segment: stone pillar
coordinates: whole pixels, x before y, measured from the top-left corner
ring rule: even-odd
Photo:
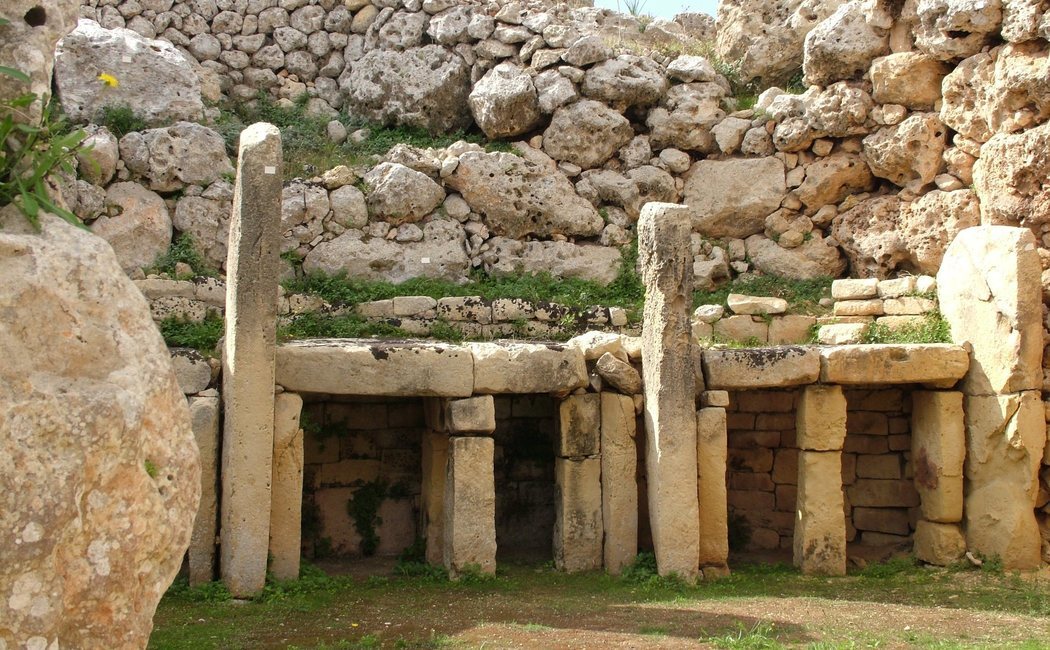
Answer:
[[[1027,229],[998,226],[982,226],[962,230],[949,247],[937,278],[940,308],[951,327],[952,338],[957,344],[969,343],[972,348],[970,368],[960,385],[964,396],[966,443],[964,514],[967,547],[990,557],[999,556],[1007,569],[1034,569],[1040,565],[1040,538],[1035,512],[1038,494],[1038,473],[1046,444],[1046,424],[1041,402],[1043,337],[1041,266],[1033,233]]]
[[[495,501],[493,465],[494,457],[494,440],[489,437],[450,437],[448,447],[448,457],[444,496],[444,564],[453,580],[465,570],[476,570],[493,575],[496,568]]]
[[[272,469],[272,484],[270,538],[270,570],[277,580],[296,580],[299,576],[301,553],[301,529],[304,452],[303,430],[299,427],[303,401],[296,393],[280,393],[275,398],[274,438]]]
[[[603,530],[600,444],[601,396],[595,392],[568,396],[559,405],[558,447],[555,468],[556,485],[554,538],[553,543],[555,564],[558,569],[570,572],[601,569],[603,554]]]
[[[274,413],[274,362],[275,358],[282,178],[282,156],[280,132],[269,124],[255,124],[242,131],[228,247],[225,339],[223,355],[223,400],[225,412],[222,458],[221,537],[221,576],[234,597],[253,596],[264,587],[269,539]]]
[[[190,586],[197,586],[215,580],[216,539],[218,527],[217,475],[220,409],[219,397],[189,397],[189,404],[191,423],[195,439],[200,452],[201,472],[201,500],[194,523],[188,555]]]
[[[696,382],[694,356],[691,349],[692,257],[690,245],[692,213],[688,207],[649,202],[643,208],[638,224],[639,254],[646,295],[643,319],[642,352],[645,394],[646,459],[650,521],[658,570],[661,575],[675,573],[687,580],[694,580],[698,573],[699,541],[699,512],[697,486]]]
[[[634,399],[630,396],[603,391],[600,398],[601,416],[601,472],[602,520],[605,533],[603,550],[605,571],[613,575],[617,575],[636,558],[638,547],[638,504],[636,426]]]
[[[846,532],[841,472],[842,465],[841,452],[846,436],[847,404],[841,386],[814,385],[803,388],[796,416],[797,443],[799,448],[797,500],[793,547],[794,564],[805,574],[846,575]]]
[[[442,565],[444,561],[444,496],[449,437],[444,428],[442,399],[434,398],[425,398],[425,408],[427,429],[423,436],[422,445],[422,514],[421,528],[424,532],[426,544],[426,562],[433,565]]]
[[[697,440],[699,516],[699,564],[706,578],[720,577],[728,572],[728,521],[726,476],[727,468],[727,416],[724,408],[710,407],[697,411]]]
[[[915,534],[914,553],[918,559],[931,564],[945,566],[960,558],[965,551],[965,543],[960,522],[963,516],[963,467],[966,451],[962,393],[947,391],[916,391],[912,393],[911,454],[915,486],[921,500],[921,517]]]

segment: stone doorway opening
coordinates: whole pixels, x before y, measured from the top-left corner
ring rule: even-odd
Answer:
[[[552,560],[554,528],[556,512],[555,457],[557,441],[557,402],[548,395],[500,395],[494,397],[496,420],[494,461],[497,562],[543,562]]]
[[[341,563],[361,561],[370,558],[395,558],[417,543],[424,533],[421,523],[422,463],[422,441],[425,430],[423,398],[330,396],[304,396],[301,426],[304,432],[304,455],[302,541],[303,556],[312,560],[332,559]]]

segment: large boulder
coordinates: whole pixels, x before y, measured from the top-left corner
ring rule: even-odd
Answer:
[[[514,238],[522,238],[529,234],[545,237],[557,234],[572,236],[593,236],[600,233],[604,224],[595,207],[575,192],[573,186],[563,174],[508,153],[469,152],[460,156],[455,172],[445,179],[446,185],[460,193],[472,211],[482,216],[484,222],[494,234]]]
[[[841,152],[837,152],[829,156],[819,159],[805,167],[805,180],[794,192],[805,207],[807,214],[813,214],[825,205],[839,203],[849,195],[871,190],[875,180],[867,163],[859,155]]]
[[[828,17],[842,4],[844,0],[722,0],[718,7],[716,52],[722,60],[739,61],[740,79],[745,82],[756,80],[764,87],[786,84],[802,66],[804,39],[811,29]]]
[[[753,159],[702,160],[694,164],[685,176],[683,202],[690,207],[694,231],[712,238],[743,238],[764,231],[766,217],[778,209],[786,194],[785,168],[782,162],[774,157]]]
[[[897,226],[909,255],[909,260],[915,272],[934,276],[940,269],[945,252],[958,233],[967,228],[979,225],[981,221],[980,204],[976,193],[968,188],[948,192],[937,190],[927,193],[910,203],[902,206]]]
[[[188,185],[207,185],[232,175],[234,170],[226,152],[225,143],[221,135],[207,127],[190,122],[179,122],[169,127],[129,133],[120,140],[119,146],[121,157],[129,171],[135,176],[144,178],[150,189],[160,192],[169,192],[181,189]]]
[[[0,98],[11,99],[30,92],[40,97],[51,94],[55,44],[75,27],[80,3],[73,0],[6,0],[0,8],[0,15],[8,21],[7,25],[0,26],[0,65],[17,69],[31,78],[28,85],[7,75],[0,75]],[[34,121],[39,115],[41,105],[37,103],[27,109],[26,121]]]
[[[824,239],[819,230],[814,230],[811,237],[798,246],[790,249],[781,247],[777,243],[763,235],[754,235],[747,238],[745,242],[747,256],[756,268],[766,274],[799,280],[839,276],[846,270],[846,260],[839,249]]]
[[[376,219],[389,222],[394,225],[418,222],[437,208],[445,200],[445,190],[427,175],[398,163],[381,163],[362,177],[366,188],[366,202],[371,216]]]
[[[1021,133],[996,135],[981,147],[981,157],[974,166],[973,175],[975,189],[981,198],[982,222],[987,225],[1019,225],[1032,228],[1037,232],[1050,221],[1050,190],[1046,182],[1050,169],[1050,124],[1045,124]]]
[[[915,28],[915,45],[921,51],[938,60],[945,61],[959,60],[976,54],[998,33],[1002,18],[1002,0],[918,0],[915,9],[918,22]]]
[[[468,98],[469,105],[476,122],[489,138],[498,139],[521,135],[529,132],[536,126],[541,117],[537,90],[530,75],[522,68],[510,62],[504,62],[492,69],[475,85]]]
[[[123,273],[110,247],[102,240],[49,215],[42,215],[40,232],[29,230],[19,212],[8,206],[0,214],[0,301],[14,316],[0,320],[0,343],[5,359],[0,366],[0,555],[0,598],[4,609],[0,646],[11,648],[145,648],[157,603],[178,572],[189,541],[200,494],[200,466],[186,402],[178,386],[167,349],[152,320],[146,300]]]
[[[172,240],[172,223],[164,200],[157,194],[133,182],[119,182],[107,187],[105,200],[106,212],[91,224],[91,231],[108,242],[113,249],[122,268],[129,273],[137,269],[147,268],[155,263],[160,256],[167,252]]]
[[[523,241],[495,236],[489,241],[490,251],[485,254],[486,267],[491,274],[504,276],[531,275],[546,273],[559,278],[574,278],[592,281],[604,285],[611,283],[618,275],[621,263],[621,254],[617,248],[594,245],[578,245],[567,242],[543,241]]]
[[[1007,0],[1002,7],[1003,13],[1001,33],[1003,39],[1009,42],[1019,43],[1036,39],[1050,40],[1050,8],[1046,4],[1045,0]]]
[[[600,166],[633,138],[634,132],[629,121],[621,114],[597,101],[584,99],[556,110],[550,125],[543,134],[543,150],[554,159],[572,163],[586,169]]]
[[[898,104],[913,110],[932,110],[941,97],[941,85],[944,78],[951,69],[948,65],[917,52],[899,52],[875,59],[872,63],[870,73],[873,88],[872,99],[879,104]]]
[[[669,86],[663,68],[650,58],[625,54],[616,58],[605,61],[589,69],[585,74],[581,89],[584,96],[604,103],[621,112],[633,106],[649,106],[659,102]]]
[[[181,232],[192,237],[195,247],[204,257],[205,263],[216,269],[223,269],[226,263],[229,226],[232,204],[232,188],[227,182],[214,183],[202,196],[185,196],[177,201],[172,219],[172,225]]]
[[[939,172],[943,162],[942,158],[947,134],[947,130],[935,113],[919,113],[910,116],[898,125],[885,127],[863,140],[864,153],[874,176],[887,179],[902,187],[914,180],[919,180],[924,184],[932,182]]]
[[[187,58],[167,41],[144,38],[133,31],[121,28],[109,30],[90,20],[81,20],[75,30],[60,41],[56,50],[55,81],[58,96],[67,115],[76,122],[98,121],[104,108],[125,106],[152,126],[161,126],[180,121],[200,121],[204,110],[199,79]]]
[[[831,15],[806,35],[804,43],[804,60],[803,67],[806,83],[813,85],[825,86],[836,81],[853,79],[866,73],[874,58],[887,53],[889,45],[888,31],[881,27],[870,24],[865,3],[858,0],[852,0],[842,5]]]
[[[652,146],[657,149],[673,148],[681,150],[714,153],[718,150],[717,141],[711,130],[725,118],[725,113],[721,106],[721,100],[725,94],[724,88],[716,82],[677,84],[668,91],[662,105],[650,110],[646,122],[650,129]]]
[[[835,217],[830,234],[837,240],[850,262],[850,276],[855,277],[866,277],[886,278],[894,271],[905,267],[908,259],[907,247],[895,226],[901,210],[901,201],[895,196],[880,196],[863,201]]]
[[[346,108],[353,114],[374,122],[413,126],[433,132],[448,132],[466,128],[471,125],[471,115],[466,103],[470,90],[470,66],[458,55],[438,45],[428,45],[403,51],[383,50],[371,50],[352,64],[340,80],[340,85],[346,97]]]

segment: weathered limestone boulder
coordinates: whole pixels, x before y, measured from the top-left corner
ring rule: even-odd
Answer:
[[[641,394],[643,386],[640,373],[631,365],[607,352],[601,356],[596,364],[596,370],[601,378],[615,389],[625,395],[632,395]]]
[[[27,93],[33,93],[40,97],[51,94],[55,44],[76,27],[79,3],[71,0],[10,0],[0,11],[0,15],[8,20],[9,24],[0,27],[0,64],[20,71],[30,77],[30,83],[26,85],[6,75],[0,75],[0,97],[11,99]],[[25,121],[37,120],[42,107],[40,103],[35,103],[26,109]],[[17,116],[15,121],[24,121]]]
[[[79,178],[97,186],[105,186],[110,182],[115,174],[119,156],[118,140],[105,126],[90,126],[84,130],[87,135],[82,144],[82,150],[77,151],[77,169]]]
[[[516,343],[470,343],[469,350],[473,356],[473,393],[478,394],[499,394],[503,393],[522,394],[532,393],[567,394],[588,384],[586,364],[582,351],[578,348],[555,345]]]
[[[811,237],[795,248],[784,248],[764,235],[758,234],[748,237],[745,241],[747,255],[755,267],[765,273],[795,279],[810,279],[825,276],[835,277],[841,275],[846,267],[847,261],[838,248],[830,243],[819,231],[813,231]]]
[[[554,534],[553,546],[555,566],[560,570],[572,573],[601,569],[603,557],[603,536],[601,460],[598,456],[577,459],[555,458],[555,476],[556,488]]]
[[[959,392],[936,391],[915,391],[913,395],[911,459],[916,489],[921,497],[922,516],[927,522],[954,523],[962,521],[963,512],[963,465],[966,455],[966,434],[964,425],[963,394]]]
[[[522,68],[510,62],[504,62],[489,71],[475,84],[468,97],[468,104],[476,122],[489,139],[501,139],[528,133],[536,126],[541,117],[537,90],[530,75]]]
[[[849,345],[821,349],[821,382],[844,384],[872,384],[917,383],[952,386],[965,375],[970,364],[968,354],[964,348],[948,344],[903,344],[899,345]]]
[[[600,233],[604,224],[595,207],[575,192],[571,182],[561,173],[508,153],[469,152],[460,156],[455,172],[445,179],[446,185],[460,193],[473,212],[482,215],[484,222],[493,234],[519,239],[531,234],[546,237],[556,234],[571,236],[593,236]]]
[[[967,549],[966,538],[958,524],[935,523],[924,520],[919,520],[916,525],[914,536],[914,545],[913,550],[915,557],[921,561],[938,566],[947,566],[962,558]]]
[[[208,185],[232,174],[234,170],[226,153],[225,143],[221,135],[210,128],[190,122],[178,122],[171,126],[126,134],[119,143],[121,158],[133,175],[143,177],[147,182],[150,189],[160,192],[171,192],[189,185]]]
[[[202,253],[207,264],[213,268],[220,269],[225,267],[232,194],[232,186],[223,181],[212,185],[202,196],[185,196],[177,201],[171,224],[181,232],[192,237],[196,248]]]
[[[126,106],[149,124],[157,126],[179,121],[199,121],[203,115],[200,82],[191,64],[171,43],[161,40],[147,39],[130,30],[121,28],[109,30],[90,20],[81,20],[76,29],[60,41],[56,50],[55,79],[57,94],[67,115],[75,122],[98,121],[104,107]],[[103,73],[116,79],[116,84],[104,82],[99,78]]]
[[[921,180],[924,184],[932,182],[943,164],[942,158],[947,131],[935,113],[912,115],[899,124],[883,128],[864,139],[864,153],[874,176],[888,179],[901,187],[913,180]]]
[[[915,44],[917,48],[935,59],[946,61],[962,59],[975,54],[997,33],[1002,19],[1002,3],[998,0],[985,1],[979,0],[918,0],[915,10],[918,20],[915,30]]]
[[[582,94],[586,97],[606,104],[621,113],[631,107],[652,105],[658,102],[667,90],[668,85],[663,68],[649,57],[625,54],[598,64],[587,70],[581,88]]]
[[[698,82],[709,82],[716,81],[719,75],[713,65],[705,57],[692,55],[680,55],[668,63],[666,73],[668,77],[685,83]]]
[[[653,147],[660,149],[673,148],[684,151],[696,151],[702,153],[715,153],[719,147],[711,130],[726,117],[720,102],[726,91],[720,84],[711,82],[675,85],[667,92],[662,105],[651,110],[645,121],[650,130],[650,137]]]
[[[1016,43],[1028,41],[1038,38],[1046,40],[1050,33],[1050,26],[1046,18],[1047,8],[1042,0],[1007,0],[1003,5],[1003,16],[1001,34],[1005,41]]]
[[[870,190],[875,182],[871,170],[862,157],[856,154],[838,152],[813,162],[805,168],[805,179],[795,191],[796,195],[806,208],[806,214],[813,214],[825,205],[839,203],[848,196]]]
[[[579,245],[568,242],[550,241],[523,241],[501,237],[489,239],[490,251],[484,254],[489,272],[497,276],[527,274],[534,275],[545,272],[555,277],[584,279],[607,285],[616,279],[622,258],[620,251],[615,247],[595,245]]]
[[[846,539],[845,520],[843,516],[844,498],[842,486],[842,470],[841,451],[800,451],[798,455],[798,479],[795,523],[793,541],[794,564],[806,575],[844,575],[846,571]]]
[[[533,79],[538,95],[538,105],[541,112],[545,115],[549,115],[559,108],[576,101],[580,96],[573,82],[556,70],[545,70]]]
[[[437,208],[444,200],[446,195],[444,189],[427,175],[398,163],[387,163],[379,164],[364,175],[363,180],[367,187],[366,204],[372,217],[395,225],[418,222]]]
[[[601,103],[593,100],[584,99],[555,111],[550,125],[543,135],[543,150],[555,160],[569,162],[585,169],[599,167],[635,136],[630,123],[624,116]]]
[[[368,238],[361,230],[350,230],[330,241],[320,243],[306,256],[303,266],[308,272],[321,271],[330,274],[345,272],[352,277],[398,283],[414,277],[426,277],[460,281],[466,278],[471,263],[464,249],[465,233],[461,225],[453,221],[433,220],[422,226],[423,238],[420,242],[400,243],[386,239]]]
[[[760,80],[763,86],[785,84],[802,65],[804,40],[808,32],[829,16],[842,4],[842,0],[821,1],[813,0],[725,0],[718,5],[716,52],[722,60],[739,61],[742,81]]]
[[[1040,265],[1033,235],[1026,229],[989,226],[966,229],[960,233],[949,248],[937,278],[940,309],[951,325],[953,341],[973,344],[973,366],[963,383],[963,391],[972,395],[1004,394],[1040,389],[1042,385],[1042,321]]]
[[[495,495],[493,463],[494,442],[491,437],[450,437],[449,442],[443,509],[444,563],[452,579],[471,569],[492,575],[496,569]]]
[[[431,18],[426,32],[437,44],[450,46],[469,41],[470,37],[468,30],[475,15],[474,6],[451,6],[454,4],[448,2],[449,6],[437,11]]]
[[[180,388],[185,395],[193,395],[207,389],[211,382],[211,368],[206,358],[197,350],[190,348],[170,348],[172,364]]]
[[[911,267],[923,274],[936,274],[941,267],[944,255],[949,245],[962,230],[979,225],[981,220],[980,203],[975,192],[969,188],[947,192],[935,190],[923,195],[909,204],[902,204],[897,226],[908,252]]]
[[[764,231],[766,217],[778,209],[786,193],[785,169],[781,161],[772,157],[753,159],[702,160],[695,163],[686,175],[682,201],[689,206],[694,230],[708,237],[719,238],[723,237],[744,238]]]
[[[864,1],[852,0],[841,5],[831,15],[816,26],[805,36],[803,68],[807,84],[825,86],[837,81],[851,79],[866,73],[873,59],[887,52],[889,44],[888,31],[884,28],[870,24],[868,17],[869,11]]]
[[[702,356],[703,371],[707,386],[714,390],[742,390],[758,388],[798,386],[815,382],[820,372],[820,354],[815,348],[785,347],[744,349],[704,349]]]
[[[145,299],[123,273],[108,244],[50,215],[41,215],[41,232],[31,230],[20,213],[10,206],[0,213],[0,301],[18,315],[0,323],[0,344],[6,355],[0,371],[0,543],[4,560],[0,569],[0,595],[4,610],[0,644],[10,647],[146,647],[156,605],[180,568],[188,544],[200,494],[200,466],[186,402],[178,386],[167,350],[153,323]]]
[[[846,399],[841,386],[810,386],[801,391],[796,414],[797,442],[799,449],[811,451],[841,451],[845,440],[847,427],[846,419],[847,409]]]
[[[895,226],[901,210],[901,203],[896,196],[883,196],[862,201],[852,208],[835,216],[830,234],[837,240],[850,261],[851,274],[855,276],[885,278],[894,270],[905,265],[908,258],[907,248]]]
[[[571,395],[562,400],[558,406],[558,422],[556,456],[562,458],[579,458],[598,455],[601,449],[600,444],[601,409],[599,393],[587,393],[578,395]]]
[[[172,240],[172,223],[163,199],[155,193],[133,182],[113,183],[106,191],[107,212],[111,212],[113,216],[102,215],[90,225],[91,231],[108,242],[112,246],[122,268],[128,273],[153,265],[160,256],[167,252]]]
[[[879,104],[897,104],[913,110],[932,110],[941,96],[941,82],[951,69],[948,65],[917,52],[898,52],[873,60],[870,70],[873,89],[872,99]]]
[[[632,562],[637,553],[638,541],[638,513],[636,419],[633,399],[626,395],[602,392],[600,405],[601,413],[601,423],[600,427],[602,520],[605,533],[603,549],[604,567],[610,574],[617,575]]]
[[[1020,225],[1041,233],[1041,227],[1050,222],[1050,190],[1041,180],[1050,169],[1050,149],[1050,124],[1043,124],[1024,132],[1015,134],[1000,134],[993,137],[981,148],[981,157],[974,166],[973,173],[974,186],[980,197],[982,223],[988,225]]]
[[[365,53],[339,81],[346,98],[346,107],[352,113],[375,122],[413,126],[435,132],[446,132],[468,127],[472,120],[466,104],[470,91],[470,68],[459,55],[438,45],[428,45],[400,51],[375,49]]]

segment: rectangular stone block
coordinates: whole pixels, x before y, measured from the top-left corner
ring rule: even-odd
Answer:
[[[798,460],[799,468],[796,513],[793,542],[793,562],[804,574],[831,575],[846,575],[846,531],[841,474],[841,453],[836,451],[800,451]]]
[[[812,329],[816,322],[816,318],[811,316],[787,314],[774,318],[769,325],[768,343],[773,346],[784,345],[794,345],[807,343],[810,339]]]
[[[857,455],[856,475],[860,478],[883,479],[902,479],[901,457],[896,454],[886,454],[882,455]]]
[[[601,405],[602,395],[595,392],[577,395],[570,395],[560,402],[559,407],[557,456],[564,458],[577,458],[596,455],[600,452]]]
[[[555,462],[556,496],[554,535],[554,554],[555,566],[560,570],[571,572],[594,570],[601,568],[603,560],[603,532],[601,469],[601,458],[570,459],[558,457]]]
[[[276,358],[276,381],[289,391],[368,396],[373,395],[419,397],[470,397],[474,392],[474,363],[470,348],[440,343],[399,343],[368,340],[322,340],[289,341],[278,348]]]
[[[490,434],[494,431],[496,426],[494,401],[491,394],[463,399],[448,399],[444,405],[444,422],[448,433],[457,435],[468,434]]]
[[[868,299],[866,300],[860,300],[838,301],[834,303],[833,312],[835,316],[876,316],[884,314],[883,300],[879,299]]]
[[[877,507],[881,508],[892,507],[912,507],[920,505],[919,497],[911,481],[903,480],[859,479],[847,489],[850,502],[854,507]]]
[[[742,342],[753,340],[763,344],[768,342],[769,325],[762,319],[756,320],[750,315],[733,315],[719,320],[713,324],[712,330],[713,334],[726,340]]]
[[[836,300],[860,300],[878,297],[878,280],[875,278],[866,278],[864,279],[846,279],[834,280],[832,283],[832,298]]]
[[[969,356],[964,348],[949,344],[907,344],[903,345],[847,345],[821,349],[822,364],[820,378],[822,382],[833,384],[878,384],[919,383],[950,387],[965,375],[969,366]]]
[[[428,430],[423,434],[422,449],[422,493],[421,498],[424,533],[426,542],[426,562],[432,565],[441,565],[444,560],[444,498],[449,439],[448,435],[440,431]]]
[[[912,409],[911,463],[915,486],[920,495],[923,518],[931,522],[950,523],[961,521],[963,512],[963,468],[966,451],[966,439],[963,406],[963,394],[959,392],[939,392],[917,391],[912,394]]]
[[[270,572],[279,580],[296,580],[299,576],[301,552],[301,527],[304,457],[303,432],[299,425],[303,401],[299,395],[285,392],[275,396],[275,403],[270,530],[269,550],[270,558]]]
[[[624,567],[633,561],[638,551],[638,505],[636,421],[633,399],[628,396],[604,391],[601,395],[601,465],[602,517],[605,533],[603,550],[605,570],[612,575],[619,575]]]
[[[724,408],[730,405],[729,392],[721,390],[706,390],[701,395],[701,408],[713,407]]]
[[[702,356],[703,371],[706,384],[710,389],[739,390],[762,388],[776,388],[809,384],[817,380],[820,370],[820,353],[816,348],[806,347],[781,346],[772,348],[730,349],[704,349]]]
[[[725,567],[728,562],[728,522],[726,477],[728,452],[727,447],[726,413],[724,408],[702,408],[697,414],[697,439],[699,514],[699,563],[701,567]]]
[[[822,451],[841,451],[846,437],[847,417],[847,404],[841,386],[807,386],[801,392],[796,417],[796,438],[798,447],[803,450]]]
[[[588,384],[588,376],[583,352],[578,348],[553,344],[500,343],[471,343],[467,346],[473,356],[473,394],[498,394],[502,393],[523,394],[539,393],[556,394],[567,394]]]
[[[201,499],[194,522],[188,553],[189,581],[192,587],[215,580],[216,537],[218,529],[217,470],[219,451],[220,402],[218,397],[190,397],[189,404],[191,426],[200,452],[201,470]]]
[[[453,580],[466,570],[474,570],[493,575],[496,566],[495,501],[494,472],[494,440],[488,437],[451,437],[449,441],[444,497],[444,564]]]
[[[967,549],[965,536],[959,524],[951,523],[939,523],[920,520],[917,524],[913,540],[913,551],[916,558],[924,562],[938,566],[947,566],[962,558]]]
[[[858,530],[878,532],[899,535],[907,535],[910,531],[908,510],[897,508],[877,508],[855,507],[852,512],[852,518],[853,524]]]

